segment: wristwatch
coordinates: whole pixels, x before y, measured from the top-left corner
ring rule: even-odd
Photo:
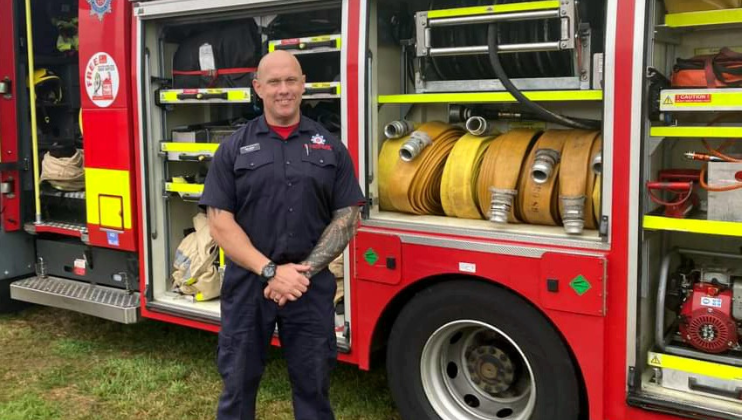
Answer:
[[[266,283],[272,278],[276,275],[276,265],[275,263],[271,261],[263,267],[261,273],[262,279],[261,279],[263,283]]]

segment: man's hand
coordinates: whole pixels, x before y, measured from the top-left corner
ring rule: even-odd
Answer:
[[[264,290],[264,297],[273,300],[282,307],[287,301],[295,301],[303,295],[307,291],[310,284],[309,279],[303,274],[309,271],[311,267],[306,265],[290,264],[277,266],[276,274],[268,283]]]

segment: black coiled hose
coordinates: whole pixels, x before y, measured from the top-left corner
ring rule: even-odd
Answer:
[[[547,121],[569,127],[573,128],[591,130],[601,128],[601,122],[596,120],[591,120],[572,118],[557,114],[531,101],[516,88],[507,75],[502,66],[499,56],[497,38],[497,24],[492,23],[488,27],[488,34],[487,38],[489,59],[496,75],[506,90],[521,104],[540,117]]]

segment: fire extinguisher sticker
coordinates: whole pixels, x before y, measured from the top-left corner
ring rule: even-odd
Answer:
[[[119,73],[114,59],[108,54],[104,52],[99,52],[94,54],[89,60],[85,70],[85,86],[89,98],[96,106],[104,108],[110,106],[115,100],[117,96],[119,87]]]
[[[717,308],[721,308],[722,306],[722,299],[716,298],[706,297],[702,297],[701,300],[701,306]]]

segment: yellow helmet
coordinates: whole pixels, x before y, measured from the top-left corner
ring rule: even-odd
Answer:
[[[34,71],[33,80],[33,84],[36,91],[37,99],[47,103],[52,103],[56,104],[62,102],[62,84],[60,78],[50,70],[43,68],[39,68]]]

